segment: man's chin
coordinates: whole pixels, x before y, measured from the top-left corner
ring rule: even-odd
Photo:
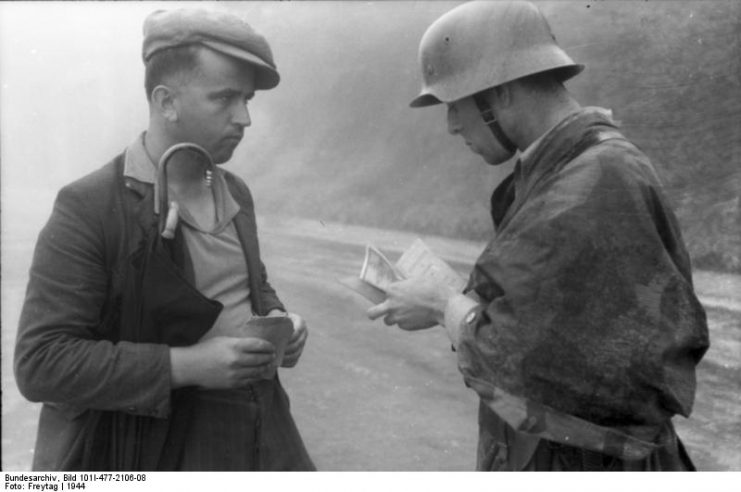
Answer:
[[[485,161],[487,165],[494,166],[498,166],[506,163],[509,162],[509,161],[511,157],[503,159],[499,158],[488,158],[484,157],[484,161]]]
[[[214,164],[219,165],[223,164],[227,162],[233,157],[234,151],[232,150],[227,152],[225,151],[213,154],[212,157]]]
[[[473,145],[469,145],[470,150],[475,154],[479,155],[488,165],[495,166],[501,165],[509,160],[511,156],[494,155],[489,152],[483,151]]]
[[[510,161],[516,153],[514,152],[505,154],[501,153],[482,153],[480,154],[484,160],[488,165],[494,166],[498,166],[506,163]]]
[[[227,140],[226,144],[222,145],[218,149],[214,151],[212,158],[215,164],[223,164],[229,161],[233,156],[241,140]]]

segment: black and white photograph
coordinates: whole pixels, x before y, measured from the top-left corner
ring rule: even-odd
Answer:
[[[2,350],[2,470],[6,488],[28,487],[35,472],[60,472],[53,483],[74,491],[104,472],[143,482],[149,472],[281,472],[670,471],[741,472],[741,2],[731,1],[345,1],[0,2],[0,146]]]

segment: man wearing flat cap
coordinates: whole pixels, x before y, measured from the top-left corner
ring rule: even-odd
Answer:
[[[149,128],[121,154],[100,169],[61,189],[50,218],[38,239],[21,317],[15,353],[15,373],[20,390],[28,400],[42,402],[33,470],[314,470],[294,421],[275,366],[295,367],[307,338],[307,325],[299,315],[288,313],[270,285],[260,257],[253,204],[248,186],[239,178],[217,166],[229,160],[251,122],[247,104],[257,91],[274,88],[280,81],[268,42],[242,20],[230,14],[195,10],[154,11],[144,22],[143,58],[146,68],[145,86],[150,110]],[[257,338],[249,327],[260,325],[269,335]],[[285,330],[285,349],[272,335]]]

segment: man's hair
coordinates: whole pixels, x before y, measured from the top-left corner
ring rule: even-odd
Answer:
[[[166,83],[168,78],[177,77],[181,77],[183,82],[199,68],[199,53],[202,47],[195,44],[187,45],[164,49],[155,53],[145,64],[145,87],[147,100],[151,100],[152,92],[156,86]]]

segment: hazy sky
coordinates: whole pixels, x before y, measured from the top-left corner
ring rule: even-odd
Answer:
[[[47,218],[56,192],[61,186],[101,166],[125,148],[147,125],[147,109],[143,86],[143,66],[140,56],[143,19],[158,7],[167,9],[196,5],[203,8],[237,10],[270,40],[279,68],[285,67],[287,58],[303,61],[314,55],[327,55],[306,52],[301,40],[291,38],[292,26],[316,24],[313,46],[330,44],[340,51],[343,45],[332,38],[354,33],[348,26],[347,17],[369,3],[337,2],[0,2],[0,79],[2,86],[0,101],[2,148],[2,208],[4,233],[19,220],[28,229],[37,229]],[[253,126],[241,147],[247,147],[262,140],[271,125],[270,100],[290,92],[293,84],[307,82],[292,80],[284,73],[284,79],[277,90],[264,93],[251,106]],[[371,11],[393,12],[397,9],[424,11],[431,19],[450,8],[451,2],[413,3],[394,4],[382,2],[372,5]],[[416,47],[416,39],[406,43]],[[3,240],[16,234],[12,230]]]
[[[145,127],[147,111],[143,88],[143,65],[140,60],[142,20],[147,14],[164,4],[144,2],[117,3],[81,2],[47,3],[3,2],[0,6],[0,78],[2,82],[2,180],[3,216],[15,213],[14,206],[31,190],[47,190],[51,197],[43,193],[35,195],[34,205],[48,211],[53,193],[63,184],[102,165],[115,155]]]
[[[419,37],[430,21],[449,9],[454,2],[0,2],[0,109],[2,220],[2,242],[35,233],[48,216],[55,194],[61,186],[97,168],[119,153],[147,126],[147,110],[143,84],[143,66],[140,56],[143,18],[156,9],[189,6],[236,10],[269,39],[284,79],[276,90],[261,93],[250,107],[254,122],[237,152],[243,153],[267,141],[277,118],[314,116],[314,122],[323,122],[322,104],[311,98],[314,84],[322,71],[342,75],[344,59],[360,55],[343,51],[343,39],[354,35],[354,46],[364,48],[364,33],[373,32],[367,43],[376,42],[390,24],[404,25],[404,30],[387,30],[397,36],[378,48],[379,54],[410,61],[397,64],[410,70],[398,79],[409,85],[392,96],[406,98],[391,102],[393,107],[405,106],[418,87],[415,53]],[[585,2],[549,2],[541,5],[557,30],[562,43],[578,57],[585,54],[587,46],[577,42],[578,30],[567,28],[576,10],[584,11]],[[398,112],[397,121],[368,122],[381,125],[395,123],[410,131],[418,120],[412,118],[440,118],[439,138],[451,138],[444,133],[444,113],[433,110]],[[451,139],[456,156],[469,157],[460,141]],[[368,91],[362,95],[372,103],[389,95]],[[585,80],[593,80],[604,68],[593,63]],[[644,2],[634,2],[625,8],[644,10],[656,8]],[[324,77],[324,102],[336,87],[326,87],[328,78]],[[311,134],[312,119],[307,117],[304,134]],[[295,109],[292,94],[300,93],[300,107]],[[346,101],[352,101],[356,93],[345,90]],[[310,34],[311,40],[293,35],[297,32]],[[691,4],[687,3],[686,14],[692,17]],[[282,107],[284,114],[276,114],[275,107]],[[610,67],[619,71],[631,67]],[[653,69],[657,73],[670,66]],[[297,146],[297,154],[307,149]],[[294,132],[289,138],[300,139]]]

